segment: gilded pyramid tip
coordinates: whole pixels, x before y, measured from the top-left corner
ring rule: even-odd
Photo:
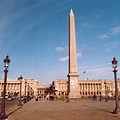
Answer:
[[[71,8],[70,15],[70,16],[74,16],[73,10]]]

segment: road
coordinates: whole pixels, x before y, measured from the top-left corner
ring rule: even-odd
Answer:
[[[70,101],[70,103],[66,103],[65,101],[51,101],[43,100],[35,101],[34,99],[32,100],[23,106],[19,109],[14,112],[8,116],[8,120],[119,120],[120,118],[120,114],[114,115],[116,114],[112,114],[113,109],[114,111],[115,105],[115,101],[113,100],[107,101],[109,102],[101,101],[86,100],[74,101]]]
[[[6,104],[6,109],[10,109],[8,108],[18,105],[18,101],[19,103],[18,99],[15,99],[11,101],[8,101],[7,98],[5,104],[6,102],[5,106]],[[0,99],[0,109],[1,107],[2,99]]]
[[[19,108],[18,103],[19,103],[18,99],[15,99],[11,101],[8,101],[6,98],[5,107],[5,112],[7,115],[14,111],[15,109]],[[1,110],[2,98],[1,100],[0,98],[0,112]]]

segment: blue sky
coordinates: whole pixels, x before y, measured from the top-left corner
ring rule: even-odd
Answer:
[[[0,0],[0,70],[3,71],[3,60],[8,53],[11,61],[10,63],[8,77],[15,80],[18,76],[23,75],[24,78],[34,78],[38,80],[40,84],[44,84],[49,83],[55,79],[66,79],[68,72],[68,36],[69,18],[70,10],[72,7],[75,17],[76,32],[77,48],[77,52],[78,60],[77,58],[78,67],[79,79],[113,79],[113,75],[111,61],[114,56],[118,61],[118,77],[120,77],[120,63],[119,65],[120,57],[119,53],[120,49],[120,0]],[[4,75],[2,71],[0,76],[2,79]],[[86,70],[85,74],[82,73]]]

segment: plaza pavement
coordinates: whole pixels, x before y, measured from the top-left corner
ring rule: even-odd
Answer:
[[[9,115],[7,120],[119,120],[120,118],[120,114],[112,114],[111,112],[114,110],[115,106],[115,102],[116,101],[112,100],[108,102],[100,101],[86,100],[82,99],[79,101],[70,101],[70,103],[66,103],[65,101],[51,101],[43,100],[35,101],[33,98],[32,100],[25,104],[20,108],[19,106],[18,108],[16,107],[13,111],[9,112],[7,110],[7,114]]]

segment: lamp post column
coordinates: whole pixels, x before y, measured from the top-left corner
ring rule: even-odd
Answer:
[[[105,102],[108,102],[108,96],[107,85],[106,84],[108,83],[104,82],[105,86]]]
[[[5,103],[6,91],[6,87],[7,75],[7,71],[8,73],[7,67],[4,71],[5,75],[4,80],[4,85],[3,94],[2,98],[3,96],[2,101],[1,109],[0,118],[4,118],[2,119],[8,118],[5,112]]]
[[[112,61],[113,67],[114,76],[115,86],[115,100],[116,106],[114,112],[113,110],[113,114],[118,114],[119,110],[119,104],[118,95],[118,91],[117,78],[117,59],[116,61],[115,56]]]
[[[100,97],[100,102],[102,99],[101,95],[102,89],[102,84],[103,83],[99,84],[100,92],[99,91]]]
[[[21,93],[22,85],[22,81],[23,77],[21,76],[17,79],[20,80],[20,95],[19,102],[18,106],[22,106],[21,99]]]
[[[117,78],[117,73],[116,75],[117,71],[115,67],[113,71],[114,72],[114,76],[115,84],[115,98],[116,106],[114,112],[113,110],[113,114],[118,114],[119,110],[119,104],[118,95],[118,91]]]
[[[69,81],[67,81],[67,98],[66,103],[69,102],[70,102],[69,97]]]
[[[27,85],[26,87],[27,81],[25,81],[25,94],[24,103],[26,103],[27,102],[26,97],[26,89]]]
[[[5,73],[4,80],[4,84],[3,95],[1,107],[0,118],[0,119],[4,119],[8,118],[8,117],[5,112],[5,102],[6,94],[6,90],[7,76],[8,71],[7,68],[9,67],[10,59],[9,61],[9,56],[6,56],[5,60],[4,58],[4,68],[5,66],[4,75]]]

